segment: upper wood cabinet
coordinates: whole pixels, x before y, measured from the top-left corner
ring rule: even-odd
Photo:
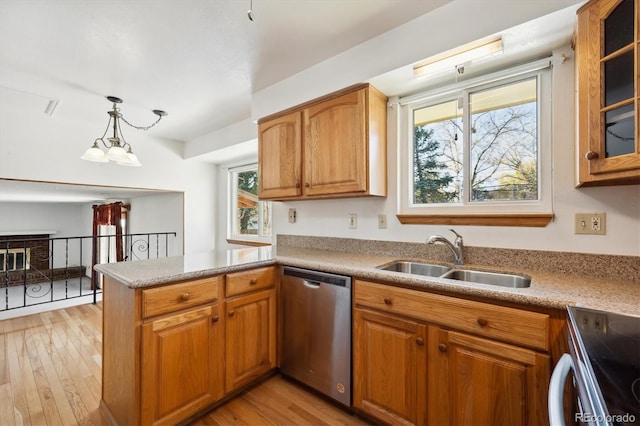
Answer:
[[[638,116],[640,105],[640,83],[638,75],[639,59],[640,8],[638,0],[592,0],[578,10],[578,22],[576,38],[577,81],[578,93],[578,186],[586,186],[640,183],[640,150]]]
[[[259,195],[260,199],[283,200],[372,196],[387,196],[386,137],[386,97],[369,84],[361,84],[343,90],[266,118],[259,120],[259,174],[260,184]]]

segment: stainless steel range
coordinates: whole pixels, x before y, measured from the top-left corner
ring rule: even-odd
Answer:
[[[575,423],[593,425],[625,425],[640,424],[640,317],[629,316],[582,308],[568,307],[569,342],[570,355],[564,354],[554,371],[549,394],[550,421],[552,425],[563,424],[563,417],[561,413],[561,401],[564,382],[569,370],[574,372],[574,385],[578,399],[575,417]]]

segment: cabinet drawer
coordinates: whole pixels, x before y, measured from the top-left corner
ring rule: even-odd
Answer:
[[[223,279],[221,276],[175,284],[142,290],[142,317],[146,318],[175,311],[205,303],[217,301],[219,288]]]
[[[225,297],[229,297],[249,292],[274,286],[275,282],[275,267],[266,267],[229,274],[226,275]]]
[[[545,314],[441,295],[358,280],[356,280],[354,286],[354,298],[355,304],[422,320],[454,329],[470,332],[481,336],[547,351],[550,347],[549,336],[549,315]]]

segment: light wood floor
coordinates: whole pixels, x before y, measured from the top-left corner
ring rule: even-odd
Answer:
[[[1,426],[16,425],[105,425],[104,420],[98,409],[101,389],[101,328],[102,312],[100,303],[96,305],[84,305],[0,321],[0,422]],[[190,423],[191,426],[222,425],[366,425],[367,423],[276,375],[270,378],[223,405]]]

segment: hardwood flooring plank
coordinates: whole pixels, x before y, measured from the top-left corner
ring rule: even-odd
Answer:
[[[39,330],[44,330],[44,326],[41,327],[24,330],[26,347],[34,377],[36,387],[47,425],[61,425],[62,423],[49,383],[41,358],[41,354],[38,350],[39,336]]]
[[[54,346],[50,334],[52,329],[46,329],[41,332],[38,337],[37,347],[45,374],[49,383],[51,392],[51,397],[55,403],[57,409],[61,419],[61,423],[65,425],[76,424],[76,419],[57,374],[53,359]]]
[[[9,340],[16,355],[16,365],[17,369],[16,374],[21,376],[24,402],[26,403],[27,412],[22,413],[23,417],[28,420],[30,424],[40,425],[45,423],[44,411],[41,403],[33,372],[30,363],[29,356],[26,345],[25,329],[20,331],[8,334]]]
[[[83,370],[81,366],[83,362],[79,358],[73,345],[71,336],[62,334],[63,330],[68,332],[68,326],[61,329],[55,329],[53,333],[58,334],[57,351],[53,353],[52,359],[58,376],[63,387],[67,399],[75,416],[77,424],[89,424],[90,413],[95,407],[95,403],[91,400],[88,408],[82,395],[90,394],[83,381],[78,379],[78,372]],[[60,345],[64,340],[67,345]]]
[[[0,386],[5,384],[10,383],[10,379],[7,354],[6,335],[4,334],[0,334]]]
[[[0,418],[6,426],[13,426],[17,425],[14,411],[15,407],[13,396],[12,384],[10,383],[0,384],[0,401],[3,401],[0,405]]]

